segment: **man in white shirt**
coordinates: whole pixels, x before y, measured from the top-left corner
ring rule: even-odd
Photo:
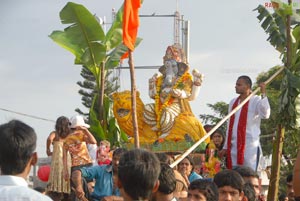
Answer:
[[[261,83],[260,86],[261,93],[261,97],[256,95],[252,96],[249,101],[233,115],[231,117],[228,124],[227,131],[226,139],[223,150],[221,151],[220,155],[227,155],[227,168],[232,170],[232,167],[242,165],[247,166],[253,169],[253,170],[257,170],[258,161],[260,152],[260,144],[259,137],[261,132],[260,127],[261,119],[265,119],[269,118],[270,114],[270,106],[268,100],[266,96],[266,87],[265,83]],[[252,85],[251,79],[247,76],[243,75],[237,79],[235,88],[236,92],[239,96],[231,100],[229,104],[229,113],[252,93],[251,89]]]
[[[42,194],[28,187],[26,180],[31,170],[31,166],[36,164],[37,160],[37,153],[35,152],[36,146],[37,137],[35,131],[31,127],[20,121],[16,120],[13,120],[5,124],[0,125],[0,165],[1,169],[0,182],[0,201],[52,201],[49,197]]]

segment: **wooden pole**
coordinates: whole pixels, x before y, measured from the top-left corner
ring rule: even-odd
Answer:
[[[106,63],[102,62],[100,68],[100,81],[99,86],[100,84],[99,98],[98,102],[99,106],[99,113],[98,115],[101,126],[103,127],[104,125],[103,120],[104,122],[104,100],[105,78],[105,64]]]
[[[271,175],[269,185],[267,200],[269,201],[278,200],[279,185],[280,175],[280,170],[282,153],[284,137],[285,133],[285,127],[280,123],[278,126],[278,130],[274,144],[272,158],[272,162]],[[286,20],[286,59],[285,66],[290,69],[292,56],[291,53],[291,19],[290,15],[287,15]],[[290,5],[292,4],[292,0],[288,0],[288,4]]]
[[[259,87],[255,90],[244,100],[234,109],[226,116],[213,127],[209,132],[193,145],[188,149],[173,162],[170,166],[173,168],[188,155],[195,149],[216,130],[228,119],[242,107],[246,102],[260,90],[260,87]],[[266,84],[270,83],[277,75],[281,73],[284,68],[284,66],[283,66],[271,76],[265,83]]]
[[[128,50],[129,54],[129,61],[128,61],[130,69],[131,85],[131,94],[132,98],[131,102],[132,110],[132,119],[133,123],[134,139],[135,148],[139,148],[140,147],[139,142],[138,124],[137,121],[136,103],[136,89],[135,74],[134,65],[133,63],[132,52],[129,48]]]

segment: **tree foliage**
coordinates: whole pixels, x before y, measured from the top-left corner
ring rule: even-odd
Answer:
[[[90,130],[98,140],[107,139],[114,145],[120,143],[124,140],[127,141],[127,137],[124,132],[122,132],[112,114],[112,101],[107,93],[103,98],[103,114],[104,118],[100,119],[98,111],[100,109],[99,104],[101,89],[101,70],[104,66],[104,78],[108,70],[118,66],[122,55],[127,51],[127,47],[122,44],[122,25],[123,7],[120,8],[108,32],[105,34],[101,26],[95,17],[82,5],[70,2],[60,11],[61,23],[70,25],[62,31],[54,31],[50,34],[50,38],[55,42],[75,55],[75,64],[82,65],[86,76],[88,77],[87,72],[90,72],[93,76],[92,80],[90,76],[83,85],[87,86],[92,88],[94,83],[93,95],[92,99],[88,95],[89,93],[85,91],[81,91],[80,93],[86,95],[85,100],[85,106],[90,106],[89,119],[91,126]],[[136,45],[140,44],[141,39],[139,37],[136,41]],[[92,104],[89,105],[90,100]]]
[[[300,79],[299,75],[300,71],[300,27],[297,21],[298,14],[292,11],[292,6],[279,1],[272,1],[277,4],[277,9],[275,9],[273,13],[270,13],[264,6],[260,5],[255,9],[259,14],[257,17],[261,23],[261,26],[269,36],[267,40],[279,51],[281,55],[282,61],[285,65],[287,62],[287,50],[286,46],[287,42],[287,38],[286,31],[287,27],[286,22],[286,17],[291,14],[294,20],[295,18],[294,24],[291,28],[291,61],[289,65],[284,71],[284,74],[281,79],[279,101],[278,103],[279,107],[278,123],[282,124],[286,128],[291,129],[296,128],[300,126],[297,122],[298,122],[300,117],[299,112],[296,108],[300,107],[298,103],[299,96],[300,90]]]
[[[220,101],[213,104],[207,104],[208,107],[212,110],[213,114],[200,114],[199,116],[202,121],[203,124],[210,124],[214,125],[216,124],[224,118],[228,113],[228,104],[222,101]],[[225,134],[225,132],[227,126],[225,122],[220,128]]]
[[[84,67],[83,66],[80,74],[84,79],[84,81],[78,81],[77,84],[82,88],[77,92],[83,97],[81,98],[82,102],[82,104],[86,107],[84,108],[90,109],[92,106],[93,98],[97,92],[96,89],[96,80],[92,73],[86,68]],[[105,83],[104,93],[107,94],[111,99],[111,94],[116,91],[118,90],[119,86],[117,82],[118,82],[118,78],[112,75],[113,74],[113,70],[107,70],[107,72],[105,78],[106,82]],[[77,112],[81,115],[85,116],[89,119],[89,113],[84,112],[78,108],[75,109],[76,113]],[[96,113],[98,113],[99,112],[97,107],[96,109],[95,107]]]
[[[262,28],[269,34],[269,38],[267,40],[280,52],[282,60],[285,66],[284,72],[280,84],[280,91],[278,103],[278,114],[275,120],[278,120],[276,137],[274,141],[272,161],[272,168],[269,189],[268,200],[277,200],[279,186],[279,182],[281,162],[280,160],[284,152],[283,139],[286,139],[285,135],[288,136],[293,130],[298,129],[300,125],[298,124],[300,116],[297,110],[299,107],[300,79],[299,74],[300,68],[300,61],[299,57],[300,52],[299,41],[300,43],[299,27],[299,23],[296,21],[295,25],[291,26],[291,20],[295,13],[292,8],[291,0],[289,4],[283,3],[279,0],[274,0],[273,3],[276,3],[276,8],[272,14],[268,12],[266,8],[260,5],[256,10],[259,12],[258,19],[260,20]]]

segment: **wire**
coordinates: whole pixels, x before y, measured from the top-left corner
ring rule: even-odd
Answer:
[[[27,114],[14,111],[2,108],[0,108],[0,110],[16,114],[32,118],[41,120],[45,121],[54,122],[56,121],[52,120],[36,116]]]

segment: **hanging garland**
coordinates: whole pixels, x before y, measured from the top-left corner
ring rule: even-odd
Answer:
[[[164,103],[161,102],[160,97],[161,90],[161,86],[163,82],[163,76],[161,76],[157,78],[156,85],[155,105],[156,119],[157,121],[156,126],[159,130],[161,126],[160,124],[160,120],[162,113],[163,109],[169,106],[173,103],[175,99],[172,95],[172,93],[169,93],[167,97],[164,102]],[[189,72],[185,72],[176,82],[172,88],[173,89],[184,89],[185,85],[184,81],[185,82],[188,80],[192,80],[192,77]]]

